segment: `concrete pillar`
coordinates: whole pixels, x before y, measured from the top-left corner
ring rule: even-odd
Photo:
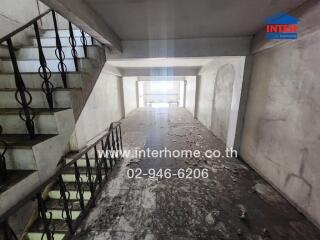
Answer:
[[[200,85],[201,77],[202,76],[198,75],[196,77],[196,88],[195,99],[195,103],[194,118],[197,119],[198,119],[198,115],[199,103]]]
[[[184,92],[183,103],[183,107],[186,108],[186,99],[187,95],[186,97],[187,82],[188,81],[184,80]]]
[[[136,104],[137,108],[141,107],[139,105],[139,81],[137,80],[135,85],[136,89],[135,87],[136,95]]]
[[[251,54],[250,56],[247,56],[245,61],[243,78],[241,94],[239,106],[237,122],[236,129],[234,144],[234,149],[235,149],[239,152],[240,152],[240,148],[243,130],[244,124],[244,120],[246,112],[247,101],[248,97],[248,92],[249,90],[252,71],[253,58]]]
[[[123,81],[123,77],[120,77],[120,87],[119,92],[121,103],[121,118],[125,118],[125,109],[124,94],[124,88]]]

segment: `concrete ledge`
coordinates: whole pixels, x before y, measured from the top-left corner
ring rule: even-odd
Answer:
[[[187,39],[165,40],[150,40],[122,41],[123,53],[113,54],[110,59],[127,58],[155,58],[178,57],[199,57],[222,56],[244,56],[250,54],[250,49],[251,37],[245,36],[246,37],[206,38]]]
[[[120,70],[123,76],[194,76],[198,75],[200,68],[201,67],[173,67],[165,68],[167,67],[162,67],[160,68],[121,68]]]

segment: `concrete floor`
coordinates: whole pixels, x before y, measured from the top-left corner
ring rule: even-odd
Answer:
[[[151,158],[133,159],[129,157],[124,159],[119,165],[108,184],[97,201],[97,207],[92,210],[77,235],[77,239],[131,239],[158,240],[214,239],[283,240],[320,240],[320,232],[256,173],[240,160],[233,158],[221,158],[209,159],[202,157],[197,159],[161,158]],[[225,150],[225,145],[195,119],[184,109],[177,108],[167,109],[149,109],[145,108],[137,110],[124,120],[122,128],[125,149],[145,148],[156,149],[198,149],[202,151],[213,149]],[[171,168],[173,172],[180,168],[209,168],[209,178],[193,179],[181,179],[174,177],[167,179],[153,179],[145,177],[141,179],[129,179],[126,175],[128,168],[141,168],[145,173],[150,168],[160,169]]]

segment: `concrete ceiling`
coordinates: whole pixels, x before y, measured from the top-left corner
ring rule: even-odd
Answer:
[[[255,33],[264,26],[264,19],[280,11],[288,11],[296,7],[306,0],[82,0],[90,7],[111,27],[122,40],[176,39],[187,38],[216,37],[243,36],[251,35]]]

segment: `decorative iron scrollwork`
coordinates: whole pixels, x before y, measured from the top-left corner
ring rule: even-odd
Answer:
[[[55,32],[56,42],[56,47],[55,54],[57,58],[59,61],[58,65],[58,69],[61,74],[61,77],[63,82],[64,88],[67,88],[67,74],[66,76],[67,71],[67,67],[64,62],[65,58],[65,55],[63,50],[62,47],[57,23],[56,16],[54,11],[52,11],[53,20]]]
[[[80,172],[78,166],[76,162],[74,162],[75,178],[76,181],[75,181],[77,192],[76,197],[80,204],[81,210],[84,211],[85,209],[84,202],[84,198],[83,193],[84,195],[83,183],[83,179],[81,177]]]
[[[106,149],[106,144],[104,144],[104,140],[102,138],[101,143],[101,148],[103,153],[101,157],[101,161],[104,166],[105,176],[107,179],[108,173],[109,168],[107,164],[107,160],[105,154],[107,154]]]
[[[66,222],[69,229],[69,232],[72,233],[74,232],[72,222],[72,210],[73,206],[74,205],[70,204],[70,193],[67,189],[63,179],[62,176],[63,175],[59,175],[58,181],[60,189],[60,197],[59,201],[60,205],[63,204],[62,217]]]
[[[32,96],[28,90],[27,89],[25,85],[20,72],[18,66],[11,38],[10,37],[7,41],[9,51],[11,59],[15,77],[15,82],[17,89],[15,93],[15,97],[17,101],[22,107],[19,113],[20,118],[25,122],[28,132],[31,138],[35,138],[35,132],[34,123],[33,121],[35,117],[35,114],[31,107],[29,107],[32,101]]]
[[[78,54],[76,48],[77,45],[76,42],[73,31],[72,23],[69,20],[69,35],[70,33],[69,41],[71,48],[71,53],[73,57],[76,71],[78,72],[79,71],[78,66]]]
[[[81,35],[80,40],[83,46],[85,58],[87,58],[87,40],[85,34],[83,30],[81,30]]]
[[[55,227],[52,223],[52,212],[47,212],[47,208],[46,207],[45,202],[42,197],[41,193],[39,193],[37,194],[38,206],[38,213],[43,225],[43,231],[42,235],[41,240],[45,238],[43,237],[46,236],[46,239],[49,240],[54,240],[55,228]]]
[[[96,185],[99,184],[101,188],[102,186],[102,163],[101,158],[99,158],[97,149],[97,145],[94,146],[95,163],[96,175],[95,183],[95,187],[96,189]]]
[[[86,165],[86,171],[87,183],[89,184],[89,188],[91,193],[91,199],[94,199],[94,191],[95,193],[94,180],[92,174],[92,169],[90,165],[90,161],[89,158],[88,153],[85,153]]]
[[[43,80],[41,87],[42,90],[45,94],[50,110],[53,110],[53,95],[54,87],[52,83],[50,81],[51,76],[51,72],[47,65],[46,59],[43,52],[40,36],[39,30],[37,22],[35,22],[34,25],[35,32],[36,36],[38,49],[39,55],[40,66],[38,70],[38,72],[40,76]]]

